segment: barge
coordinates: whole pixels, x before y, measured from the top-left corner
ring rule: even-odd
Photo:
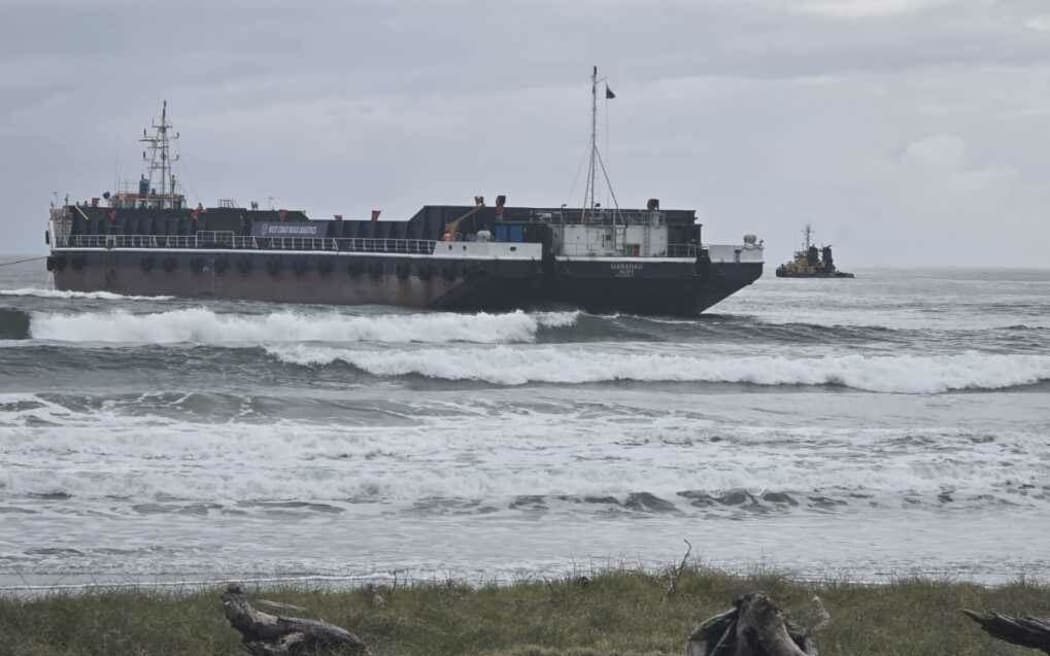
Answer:
[[[490,206],[481,195],[464,205],[425,205],[407,220],[387,220],[376,210],[366,219],[311,219],[303,212],[223,200],[213,207],[189,206],[172,169],[174,133],[165,104],[159,120],[144,135],[146,170],[136,188],[51,208],[46,238],[51,250],[46,262],[57,290],[321,304],[374,304],[458,311],[496,311],[570,306],[593,312],[694,316],[758,279],[763,269],[763,244],[750,234],[737,245],[706,244],[694,210],[662,209],[658,199],[649,199],[642,208],[603,207],[595,201],[595,180],[605,172],[596,141],[597,68],[592,78],[592,152],[587,194],[582,207],[515,207],[501,194]]]

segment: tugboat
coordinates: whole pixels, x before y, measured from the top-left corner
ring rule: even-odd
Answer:
[[[57,289],[131,294],[329,304],[383,304],[425,309],[484,311],[571,306],[594,312],[694,316],[760,278],[764,261],[762,243],[749,233],[737,244],[706,244],[694,209],[663,209],[655,197],[636,209],[619,207],[597,147],[597,92],[599,81],[596,66],[591,79],[591,159],[583,206],[510,206],[502,193],[490,207],[480,195],[469,205],[425,205],[408,220],[381,220],[378,208],[366,219],[310,219],[301,211],[221,200],[213,208],[188,203],[173,172],[173,142],[179,137],[169,120],[166,103],[152,132],[144,131],[146,172],[136,186],[84,201],[52,206],[46,238],[51,250],[47,263]],[[595,182],[603,177],[613,201],[611,208],[596,202]],[[615,97],[606,87],[605,99]]]
[[[837,270],[833,260],[831,245],[826,245],[818,249],[812,239],[813,232],[811,225],[807,224],[803,232],[804,238],[802,249],[796,252],[793,260],[778,266],[775,272],[777,277],[786,278],[855,278],[854,274]]]

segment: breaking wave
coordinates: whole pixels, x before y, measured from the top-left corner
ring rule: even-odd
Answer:
[[[29,330],[33,339],[85,343],[170,344],[181,343],[231,345],[294,342],[329,342],[432,343],[465,342],[492,344],[534,341],[541,327],[565,327],[576,322],[577,312],[547,313],[465,314],[439,313],[356,315],[335,313],[305,313],[288,311],[257,315],[217,313],[204,308],[192,308],[157,313],[135,314],[124,311],[73,314],[33,313]]]
[[[758,427],[743,433],[730,425],[702,424],[683,416],[636,424],[615,413],[598,418],[587,407],[568,414],[528,404],[515,406],[515,416],[469,420],[483,404],[462,403],[448,416],[422,418],[412,423],[351,425],[345,416],[306,426],[296,420],[214,422],[193,412],[202,395],[146,394],[139,399],[70,395],[0,394],[0,434],[5,435],[5,457],[14,464],[0,481],[0,515],[47,513],[84,516],[90,528],[101,514],[218,516],[371,513],[378,509],[424,516],[486,514],[495,512],[580,514],[675,513],[730,516],[795,512],[864,512],[870,508],[983,509],[1015,506],[1050,508],[1050,489],[1041,462],[1048,451],[1038,432],[1004,431],[994,435],[949,427],[878,429],[855,427],[844,429]],[[184,407],[178,415],[139,414],[137,404],[160,410],[164,405]]]
[[[736,357],[702,356],[672,353],[613,352],[580,348],[556,347],[499,347],[488,349],[465,348],[453,351],[433,349],[358,350],[299,344],[291,346],[267,346],[266,351],[281,362],[307,366],[322,366],[342,362],[373,375],[384,377],[414,375],[450,381],[480,381],[502,385],[520,385],[528,383],[553,383],[572,384],[623,381],[733,383],[764,385],[834,385],[875,392],[923,394],[960,390],[994,390],[1035,384],[1050,380],[1050,356],[985,354],[976,352],[929,356],[907,355],[894,356],[836,355],[817,357],[748,356]]]
[[[0,289],[0,296],[29,296],[43,298],[66,299],[109,300],[119,301],[134,300],[171,300],[172,296],[127,296],[105,291],[85,292],[44,289],[39,288],[22,288],[18,289]]]
[[[346,411],[306,423],[284,411],[290,404],[305,408],[302,400],[281,405],[281,416],[253,417],[232,410],[264,406],[278,399],[204,393],[82,394],[0,393],[0,429],[9,466],[0,480],[0,512],[43,512],[59,507],[93,516],[97,511],[138,513],[351,512],[361,504],[378,504],[422,514],[467,514],[497,510],[593,512],[730,512],[831,511],[872,507],[994,507],[1009,503],[1048,507],[1050,490],[1042,464],[1048,449],[1038,430],[986,432],[955,426],[897,427],[755,426],[745,430],[733,423],[702,421],[682,414],[624,421],[638,412],[633,406],[610,402],[599,415],[592,407],[554,408],[548,401],[560,392],[548,389],[548,395],[509,395],[504,416],[488,415],[493,404],[463,399],[444,405],[442,416],[413,415],[418,399],[389,400],[385,409],[408,420],[389,422]],[[220,422],[211,410],[226,405]]]

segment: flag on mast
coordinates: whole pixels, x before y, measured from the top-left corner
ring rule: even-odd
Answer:
[[[608,99],[614,99],[616,96],[614,92],[610,89],[607,83],[606,82],[605,89],[605,98]]]

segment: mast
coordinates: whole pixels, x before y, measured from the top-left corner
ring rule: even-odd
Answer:
[[[595,190],[597,155],[597,66],[594,66],[592,72],[592,100],[590,146],[590,153],[583,208],[583,218],[586,223],[589,214],[594,211],[595,201]]]
[[[807,252],[812,243],[811,237],[812,235],[812,231],[811,224],[806,224],[803,232],[804,236],[804,241],[803,250]]]
[[[589,162],[582,216],[583,222],[587,222],[589,216],[594,214],[597,207],[595,189],[599,170],[601,172],[615,209],[613,215],[613,225],[615,229],[617,217],[619,213],[619,205],[614,192],[598,146],[597,113],[597,85],[599,81],[597,65],[592,67],[592,93],[590,151]]]
[[[176,207],[176,182],[171,165],[180,158],[176,154],[173,158],[170,153],[172,145],[180,136],[178,132],[172,133],[172,124],[168,121],[166,112],[167,104],[165,99],[162,106],[162,115],[159,124],[155,120],[151,125],[153,132],[148,135],[145,129],[140,141],[146,144],[147,150],[143,152],[143,158],[147,163],[148,193],[151,197],[150,204],[160,208],[169,208]],[[153,196],[155,174],[159,174],[159,194]]]

